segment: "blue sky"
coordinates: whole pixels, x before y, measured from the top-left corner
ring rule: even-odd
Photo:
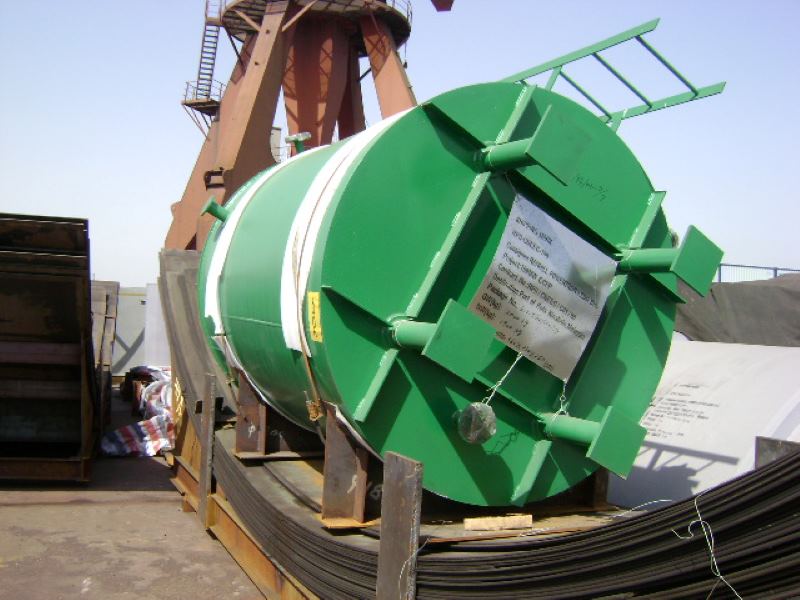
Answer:
[[[798,188],[796,183],[800,137],[800,78],[798,74],[800,3],[794,0],[738,1],[587,1],[457,0],[451,13],[436,13],[426,0],[415,0],[411,40],[405,49],[409,75],[419,101],[460,85],[497,79],[660,16],[661,25],[646,37],[698,86],[726,80],[729,85],[723,95],[624,122],[619,132],[640,159],[656,188],[668,191],[665,206],[671,225],[682,234],[690,223],[698,226],[726,251],[725,262],[800,268]],[[0,64],[3,74],[0,129],[1,212],[89,217],[92,246],[92,271],[97,278],[119,280],[125,285],[142,285],[157,278],[157,254],[171,220],[170,205],[180,198],[201,144],[201,136],[179,104],[185,82],[196,73],[203,14],[203,0],[142,0],[131,2],[41,0],[33,4],[0,0]],[[656,64],[622,49],[608,56],[652,96],[680,91]],[[638,103],[590,68],[575,68],[583,83],[615,109]],[[223,44],[216,78],[226,79],[232,62],[231,50]],[[378,118],[372,90],[364,89],[369,122]]]

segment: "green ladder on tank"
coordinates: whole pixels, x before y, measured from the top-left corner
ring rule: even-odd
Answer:
[[[616,131],[622,120],[718,94],[724,90],[725,81],[703,87],[696,87],[654,48],[643,36],[657,27],[660,19],[655,19],[612,37],[537,66],[514,74],[501,80],[511,82],[523,82],[528,79],[546,72],[551,72],[545,87],[550,91],[560,78],[565,81],[602,113],[598,117],[609,124]],[[602,56],[600,52],[633,39],[637,41],[688,89],[685,92],[657,100],[651,100],[634,85]],[[606,108],[565,72],[564,66],[588,57],[593,57],[629,90],[641,100],[644,104],[617,111],[611,111]]]

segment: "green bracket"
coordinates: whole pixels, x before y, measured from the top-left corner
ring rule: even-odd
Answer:
[[[613,407],[608,407],[599,423],[561,414],[541,414],[540,418],[545,427],[546,433],[552,438],[560,439],[588,447],[586,457],[622,477],[626,477],[630,471],[646,434],[646,429],[630,419]]]
[[[680,248],[627,249],[622,251],[618,268],[621,273],[656,273],[671,272],[700,294],[705,295],[709,289],[723,255],[722,250],[718,247],[694,226],[690,226]]]
[[[353,419],[359,422],[365,422],[379,393],[395,364],[401,348],[416,349],[424,356],[450,371],[467,382],[472,382],[480,369],[485,365],[487,352],[496,334],[494,329],[467,309],[451,299],[447,304],[438,322],[432,323],[401,319],[392,324],[390,330],[393,340],[400,348],[391,348],[386,351],[381,359],[380,364],[361,399],[354,410]]]
[[[534,141],[534,137],[530,138],[489,146],[482,151],[482,165],[484,169],[494,171],[500,171],[512,169],[535,164],[532,148]]]
[[[592,442],[586,454],[588,458],[624,478],[629,474],[647,432],[645,428],[623,415],[613,407],[608,407],[601,421],[599,433]]]
[[[450,371],[467,382],[472,382],[478,370],[484,366],[487,352],[496,334],[494,329],[467,309],[451,299],[447,304],[437,323],[426,323],[407,320],[401,320],[394,323],[392,333],[397,344],[404,347],[420,349],[422,355]]]
[[[525,139],[487,147],[483,152],[483,167],[492,171],[513,169],[536,164],[540,165],[563,184],[567,184],[575,176],[582,154],[591,141],[590,136],[577,126],[563,113],[554,109],[553,105],[548,105],[532,137]]]
[[[399,350],[394,347],[385,352],[381,359],[379,367],[369,385],[367,390],[355,408],[353,415],[354,419],[359,422],[364,422],[367,418],[378,394],[383,386],[390,372],[394,366]]]
[[[700,231],[693,226],[690,226],[671,269],[677,276],[701,295],[705,296],[708,292],[718,269],[723,256],[723,251]]]
[[[511,500],[512,505],[521,506],[527,503],[527,499],[538,475],[552,447],[552,442],[548,440],[541,440],[535,444],[528,463],[519,482],[514,491]]]
[[[425,276],[418,292],[410,304],[406,312],[409,317],[416,317],[427,300],[433,287],[440,276],[443,268],[458,240],[462,234],[493,173],[484,171],[477,176],[469,193],[462,207],[458,212],[440,250],[433,259],[428,272]],[[522,89],[513,112],[495,141],[497,145],[507,143],[514,135],[519,124],[522,119],[534,90],[532,86],[524,85]],[[455,120],[449,117],[448,112],[434,102],[430,102],[423,105],[424,109],[435,112],[446,119],[450,127],[471,139],[476,145],[483,146],[483,143],[477,140]]]
[[[622,120],[714,95],[722,92],[725,86],[724,82],[702,87],[696,87],[647,41],[642,37],[657,27],[660,19],[655,19],[599,42],[526,70],[514,74],[502,80],[510,82],[522,82],[531,77],[550,71],[550,76],[545,86],[550,91],[559,79],[564,80],[600,112],[599,118],[608,124],[614,131],[618,128]],[[624,75],[613,66],[600,52],[634,39],[650,54],[673,76],[687,88],[686,92],[655,100],[650,99]],[[643,104],[622,110],[611,111],[566,73],[564,66],[588,57],[592,57],[634,95],[641,100]]]

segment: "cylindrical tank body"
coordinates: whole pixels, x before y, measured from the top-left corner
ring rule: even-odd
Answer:
[[[318,399],[337,407],[339,416],[376,455],[392,450],[424,462],[424,487],[453,500],[480,505],[521,504],[557,494],[581,481],[601,465],[624,474],[631,465],[644,433],[638,424],[656,386],[668,352],[674,316],[674,277],[661,256],[676,251],[656,194],[638,162],[616,133],[579,105],[546,89],[511,83],[489,83],[454,90],[334,145],[309,150],[254,177],[223,207],[203,253],[198,284],[201,314],[211,346],[228,368],[242,371],[267,402],[300,426],[312,427],[307,404]],[[650,254],[628,256],[639,247]]]

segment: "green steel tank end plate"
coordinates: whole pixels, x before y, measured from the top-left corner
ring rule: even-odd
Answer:
[[[474,504],[522,504],[561,492],[602,466],[623,476],[628,473],[645,434],[636,419],[645,409],[667,356],[677,297],[665,295],[656,276],[684,275],[699,287],[707,269],[688,275],[685,267],[709,249],[692,230],[681,248],[674,248],[660,202],[665,194],[654,191],[637,161],[614,132],[578,105],[541,88],[516,84],[483,84],[447,93],[406,114],[376,145],[351,176],[325,231],[326,240],[317,277],[310,278],[310,289],[321,289],[325,342],[314,346],[314,367],[358,433],[377,453],[400,452],[425,463],[425,488],[453,499]],[[497,341],[493,326],[470,311],[509,226],[515,201],[530,203],[611,261],[613,283],[604,311],[567,388],[569,416],[556,413],[564,382],[527,359],[513,367],[517,352]],[[474,441],[459,430],[457,420],[493,391],[496,432]],[[621,252],[635,256],[637,251],[656,252],[658,268],[619,267]],[[393,206],[390,219],[375,199],[387,194],[404,202]],[[566,285],[554,269],[540,272],[545,285]],[[403,244],[386,244],[387,230],[406,238]],[[393,164],[396,168],[373,175],[378,164]],[[356,354],[373,366],[356,368]],[[390,158],[400,153],[409,158],[399,165]],[[570,277],[580,279],[582,270],[576,263]],[[553,253],[572,252],[556,244]]]

